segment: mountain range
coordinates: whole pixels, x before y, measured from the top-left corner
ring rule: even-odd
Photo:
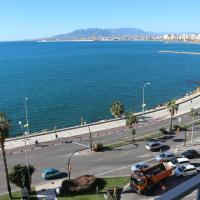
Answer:
[[[148,36],[152,35],[156,36],[157,35],[161,35],[161,33],[157,33],[145,31],[141,29],[135,28],[117,28],[107,29],[93,28],[89,28],[87,29],[78,29],[68,33],[56,35],[46,39],[50,39],[54,40],[59,39],[59,40],[72,39],[89,38],[108,37],[118,37],[135,36]]]

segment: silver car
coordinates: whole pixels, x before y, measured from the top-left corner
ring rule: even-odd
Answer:
[[[165,151],[167,152],[164,152],[156,156],[156,160],[160,162],[163,162],[170,161],[176,158],[175,154],[169,151]]]
[[[193,175],[193,176],[197,174],[197,171],[194,165],[188,164],[186,165],[184,165],[176,167],[176,169],[174,171],[174,175],[177,176],[189,176]]]
[[[146,144],[146,149],[147,149],[151,151],[161,149],[164,145],[162,143],[155,141],[148,141]]]
[[[150,168],[150,165],[144,162],[139,162],[141,163],[137,163],[131,166],[131,172],[133,173],[137,172],[141,172],[142,170]]]

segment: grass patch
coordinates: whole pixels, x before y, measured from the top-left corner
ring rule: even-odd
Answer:
[[[125,185],[130,181],[130,177],[117,177],[113,178],[109,178],[97,179],[97,184],[99,189],[98,193],[92,193],[88,194],[76,195],[64,197],[59,197],[59,200],[100,200],[104,199],[103,195],[107,190],[107,188],[119,187],[123,187]]]
[[[21,200],[22,198],[21,194],[21,190],[17,190],[19,191],[12,192],[12,196],[14,200],[15,198],[17,200],[17,199]],[[30,196],[30,200],[37,200],[37,198],[36,194],[35,189],[33,189]],[[0,200],[9,200],[9,195],[7,194],[3,194],[5,195],[0,196]]]

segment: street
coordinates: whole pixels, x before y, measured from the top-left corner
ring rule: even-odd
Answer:
[[[151,152],[145,149],[145,142],[140,142],[138,146],[133,145],[129,145],[115,149],[114,150],[96,153],[92,153],[78,154],[74,155],[71,161],[72,170],[71,172],[71,176],[74,177],[85,174],[92,174],[96,176],[102,177],[111,176],[130,176],[130,166],[136,162],[145,161],[151,162],[152,165],[155,161],[154,159],[157,152]],[[32,179],[33,184],[39,184],[44,182],[41,175],[41,169],[48,167],[52,167],[58,169],[62,171],[66,171],[66,166],[67,160],[71,152],[84,148],[82,145],[88,145],[90,140],[86,139],[84,140],[76,141],[76,144],[70,143],[59,144],[52,146],[48,146],[43,148],[31,150],[28,151],[28,155],[29,161],[36,169]],[[127,130],[124,132],[116,132],[112,134],[98,137],[94,138],[94,142],[99,143],[107,144],[128,139],[130,135]],[[169,126],[169,120],[162,122],[158,124],[152,124],[147,126],[143,126],[137,129],[136,136],[154,132],[154,131],[158,131],[159,127]],[[7,155],[7,159],[9,170],[13,166],[17,164],[25,164],[25,152]],[[163,142],[168,145],[174,148],[178,145],[182,144],[182,140],[177,140],[184,135],[180,134],[178,136],[174,135],[169,137],[163,137]],[[0,178],[1,182],[0,193],[6,192],[6,185],[3,165],[2,158],[0,161]],[[191,118],[186,115],[182,117],[183,124],[186,121],[191,121]],[[12,185],[13,190],[17,188]]]

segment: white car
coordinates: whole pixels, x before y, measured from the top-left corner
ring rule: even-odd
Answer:
[[[188,164],[187,165],[177,166],[175,170],[174,171],[174,175],[177,176],[183,176],[196,175],[197,173],[197,171],[194,165]]]
[[[190,164],[190,160],[189,159],[185,157],[181,157],[181,158],[174,159],[169,162],[168,161],[168,166],[172,167],[173,168],[177,167],[175,166]]]
[[[131,166],[131,171],[132,173],[139,172],[142,170],[150,168],[150,165],[144,162],[139,162],[141,163],[137,163]]]

